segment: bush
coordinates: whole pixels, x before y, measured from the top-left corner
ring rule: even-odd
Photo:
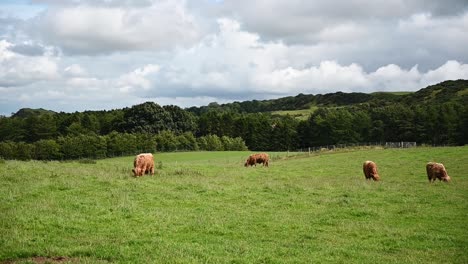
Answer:
[[[34,143],[34,158],[38,160],[57,160],[62,158],[62,154],[60,151],[60,145],[54,140],[40,140]]]
[[[174,133],[170,131],[162,131],[156,136],[156,140],[158,148],[159,151],[168,152],[177,150],[177,142],[176,137]]]
[[[205,136],[206,144],[206,149],[204,150],[211,151],[220,151],[224,150],[223,144],[222,143],[220,139],[217,135],[207,135],[209,136]]]

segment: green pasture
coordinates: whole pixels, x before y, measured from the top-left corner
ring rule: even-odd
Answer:
[[[312,114],[319,108],[315,106],[312,107],[308,109],[294,110],[290,110],[272,111],[271,113],[272,115],[283,116],[288,115],[294,118],[301,120],[307,120],[310,116]]]
[[[384,149],[342,150],[336,152],[304,153],[269,153],[273,160],[268,168],[259,166],[246,168],[242,164],[250,152],[199,152],[155,154],[156,175],[137,178],[130,176],[134,157],[127,157],[99,160],[95,163],[78,162],[0,161],[0,263],[34,263],[37,257],[60,258],[73,263],[468,263],[468,147],[447,147],[443,148]],[[430,184],[426,178],[425,165],[430,160],[444,163],[452,179],[451,183],[437,182]],[[362,164],[366,159],[377,162],[382,181],[378,182],[366,181],[362,172]]]

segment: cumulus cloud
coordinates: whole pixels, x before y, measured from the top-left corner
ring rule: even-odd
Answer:
[[[421,85],[427,85],[440,82],[444,80],[463,79],[468,79],[468,64],[463,64],[457,61],[449,61],[443,65],[435,70],[430,70],[422,76],[421,81]]]
[[[278,39],[297,40],[312,33],[316,33],[326,27],[338,25],[351,21],[361,22],[366,21],[393,20],[407,17],[417,13],[430,13],[436,16],[444,16],[457,14],[468,9],[468,5],[465,0],[451,0],[447,1],[425,0],[402,1],[398,0],[376,0],[372,1],[358,0],[341,1],[337,0],[324,1],[316,0],[293,0],[289,1],[275,0],[266,1],[252,0],[224,0],[222,12],[226,16],[232,16],[244,22],[246,30],[257,32],[264,36]]]
[[[52,57],[46,56],[40,56],[28,57],[10,50],[13,44],[5,40],[0,40],[0,86],[8,87],[25,85],[37,81],[47,81],[53,80],[59,77],[56,60]]]
[[[388,91],[415,90],[431,84],[449,79],[466,78],[467,73],[466,65],[457,61],[448,61],[436,68],[421,72],[417,64],[407,68],[394,64],[388,64],[379,67],[373,71],[367,71],[358,63],[344,64],[334,60],[321,60],[316,64],[302,58],[305,53],[303,47],[290,47],[279,41],[262,41],[258,35],[241,30],[240,24],[236,21],[228,19],[219,19],[219,32],[208,36],[198,45],[189,50],[181,51],[167,64],[179,67],[162,67],[157,80],[158,86],[166,86],[173,87],[166,92],[156,89],[149,89],[148,95],[173,96],[177,94],[185,94],[189,96],[197,96],[206,95],[221,98],[237,98],[241,95],[253,94],[259,97],[269,97],[273,95],[293,95],[301,92],[306,93],[324,93],[337,90],[350,92],[355,91],[369,92],[379,90]],[[317,51],[305,49],[309,56]]]
[[[127,93],[138,89],[147,90],[151,88],[151,83],[149,79],[148,80],[149,75],[157,73],[161,68],[157,65],[150,64],[140,68],[139,68],[129,73],[125,74],[118,78],[117,82],[117,86],[121,92]]]
[[[336,60],[346,64],[358,63],[368,70],[374,70],[386,63],[394,63],[408,67],[417,64],[424,70],[433,68],[446,62],[447,58],[468,61],[468,53],[463,50],[466,45],[468,38],[463,32],[467,32],[468,3],[463,0],[440,1],[417,0],[413,1],[387,0],[368,1],[362,0],[340,1],[306,1],[302,0],[284,1],[277,0],[265,1],[225,0],[220,12],[225,16],[241,21],[243,30],[257,33],[264,40],[283,41],[287,46],[303,45],[323,50],[321,60]]]
[[[175,47],[183,47],[191,44],[198,39],[199,35],[197,23],[194,18],[186,9],[184,1],[180,0],[172,1],[165,0],[161,1],[152,1],[151,5],[145,6],[134,5],[124,8],[120,5],[93,5],[85,1],[78,1],[79,5],[58,5],[51,8],[35,19],[30,29],[36,36],[43,41],[57,46],[67,53],[87,54],[110,53],[117,51],[171,49]]]

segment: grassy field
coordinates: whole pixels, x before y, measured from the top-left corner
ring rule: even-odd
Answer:
[[[289,115],[297,119],[302,120],[307,120],[310,116],[312,114],[320,107],[314,106],[313,106],[308,109],[294,110],[274,111],[271,112],[272,115],[278,115],[280,116],[285,115]]]
[[[74,162],[0,161],[0,263],[35,263],[41,257],[52,262],[59,256],[65,261],[76,263],[468,263],[468,147],[353,150],[286,157],[287,153],[270,153],[273,158],[269,168],[258,167],[246,168],[242,164],[249,152],[205,152],[156,154],[155,158],[159,167],[155,176],[131,177],[132,157],[98,160],[96,164]],[[430,185],[425,174],[425,164],[430,160],[444,163],[452,179],[451,183],[436,182]],[[368,159],[376,161],[383,181],[377,182],[365,181],[362,171],[362,162]]]

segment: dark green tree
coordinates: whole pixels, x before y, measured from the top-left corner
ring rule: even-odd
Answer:
[[[123,131],[130,133],[147,133],[156,134],[160,132],[165,130],[169,130],[174,127],[173,121],[169,112],[168,112],[162,107],[155,103],[151,102],[147,102],[142,104],[134,106],[130,108],[124,109],[124,120],[120,126]]]
[[[33,144],[34,146],[34,159],[41,160],[59,160],[62,158],[62,154],[60,151],[60,146],[55,140],[49,139],[45,139],[37,141]]]

